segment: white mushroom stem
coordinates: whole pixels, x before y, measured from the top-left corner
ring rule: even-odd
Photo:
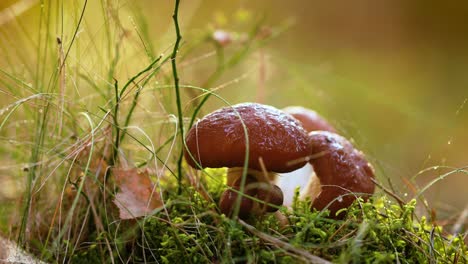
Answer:
[[[248,169],[247,174],[251,176],[256,178],[259,182],[262,182],[271,183],[275,181],[277,177],[277,174],[273,172],[268,172],[266,176],[265,173],[264,173],[260,171],[252,169]],[[236,181],[242,177],[243,172],[243,168],[241,167],[232,167],[234,168],[229,168],[227,172],[227,185],[229,186],[233,186],[233,185]]]
[[[276,181],[276,185],[280,187],[283,192],[284,197],[283,204],[288,207],[291,207],[295,193],[296,189],[299,188],[299,200],[305,200],[308,196],[312,202],[317,197],[320,192],[321,188],[320,180],[316,175],[311,164],[307,163],[305,166],[297,170],[288,173],[284,173],[280,174]]]

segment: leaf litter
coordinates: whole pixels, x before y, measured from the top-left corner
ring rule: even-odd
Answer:
[[[154,210],[163,206],[163,202],[157,189],[151,180],[148,170],[142,170],[135,168],[126,169],[120,168],[113,169],[113,174],[115,178],[115,181],[120,190],[118,192],[115,196],[114,202],[119,209],[119,215],[120,219],[132,219],[148,215]]]

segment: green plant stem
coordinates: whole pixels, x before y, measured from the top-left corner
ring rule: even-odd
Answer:
[[[114,84],[115,94],[115,104],[114,108],[113,119],[115,131],[115,140],[113,154],[110,161],[110,166],[114,165],[117,161],[120,142],[120,128],[118,120],[118,116],[120,101],[120,96],[118,90],[118,82],[116,79]]]
[[[178,22],[178,12],[180,0],[176,0],[174,9],[173,18],[176,34],[176,40],[173,51],[171,56],[172,70],[174,81],[178,119],[179,129],[179,133],[181,141],[181,149],[177,163],[178,187],[178,193],[181,194],[182,170],[183,149],[184,143],[184,131],[182,111],[180,94],[179,83],[179,76],[178,78],[176,59],[179,47],[180,42],[182,38]]]
[[[119,139],[121,143],[125,137],[127,129],[127,127],[129,124],[135,108],[137,104],[140,93],[141,95],[141,90],[145,87],[148,82],[155,73],[155,72],[159,70],[162,64],[156,68],[155,71],[153,71],[149,77],[147,77],[141,88],[138,88],[135,94],[131,105],[125,120],[121,135]],[[130,79],[122,89],[120,93],[120,97],[122,97],[124,92],[130,84],[135,82],[136,79],[144,73],[150,70],[155,64],[161,60],[162,56],[160,56],[152,62],[149,66]],[[162,61],[165,62],[166,60]]]

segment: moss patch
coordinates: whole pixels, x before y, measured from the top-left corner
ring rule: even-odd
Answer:
[[[166,190],[166,207],[143,219],[132,222],[122,222],[122,226],[116,231],[114,243],[120,243],[121,253],[113,252],[115,258],[119,257],[124,261],[128,259],[135,262],[180,263],[236,262],[263,263],[288,263],[303,262],[312,256],[339,263],[467,263],[467,248],[461,236],[453,236],[444,232],[443,228],[428,222],[425,217],[417,218],[415,214],[416,201],[412,200],[401,206],[383,195],[366,202],[360,200],[354,203],[348,210],[346,218],[342,220],[334,220],[327,218],[328,211],[310,211],[310,201],[295,201],[292,210],[281,208],[280,212],[288,219],[288,225],[281,224],[275,215],[271,214],[261,218],[253,218],[242,221],[230,219],[218,213],[216,204],[205,199],[194,188],[189,188],[179,195],[174,191]],[[96,244],[102,244],[102,239],[97,239],[88,247],[84,247],[77,251],[72,258],[73,262],[92,261],[105,251],[97,252]],[[209,186],[209,193],[216,201],[220,194],[220,189],[216,186]]]

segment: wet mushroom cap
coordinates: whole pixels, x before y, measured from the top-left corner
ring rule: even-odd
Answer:
[[[322,130],[323,131],[327,131],[336,133],[336,129],[321,116],[316,112],[310,109],[305,108],[300,106],[289,106],[282,110],[291,115],[299,121],[307,132]]]
[[[288,172],[302,167],[306,162],[304,158],[310,155],[309,140],[306,132],[297,120],[280,110],[270,106],[254,103],[244,103],[220,109],[202,118],[188,131],[186,139],[187,148],[185,155],[186,162],[193,167],[198,168],[197,163],[203,167],[243,167],[247,147],[246,134],[244,130],[244,123],[248,135],[249,159],[248,167],[257,170],[262,170],[259,160],[261,157],[267,170],[274,172]]]
[[[317,155],[317,157],[312,158],[310,162],[312,164],[317,176],[320,180],[321,190],[319,194],[314,200],[312,206],[319,210],[325,208],[329,203],[333,202],[328,208],[331,212],[331,216],[334,217],[337,211],[350,206],[356,198],[356,196],[361,196],[366,200],[369,196],[373,194],[375,186],[372,180],[374,177],[374,171],[372,167],[368,162],[361,151],[355,149],[351,143],[343,137],[333,133],[324,131],[313,131],[309,135],[312,151],[312,155]]]

